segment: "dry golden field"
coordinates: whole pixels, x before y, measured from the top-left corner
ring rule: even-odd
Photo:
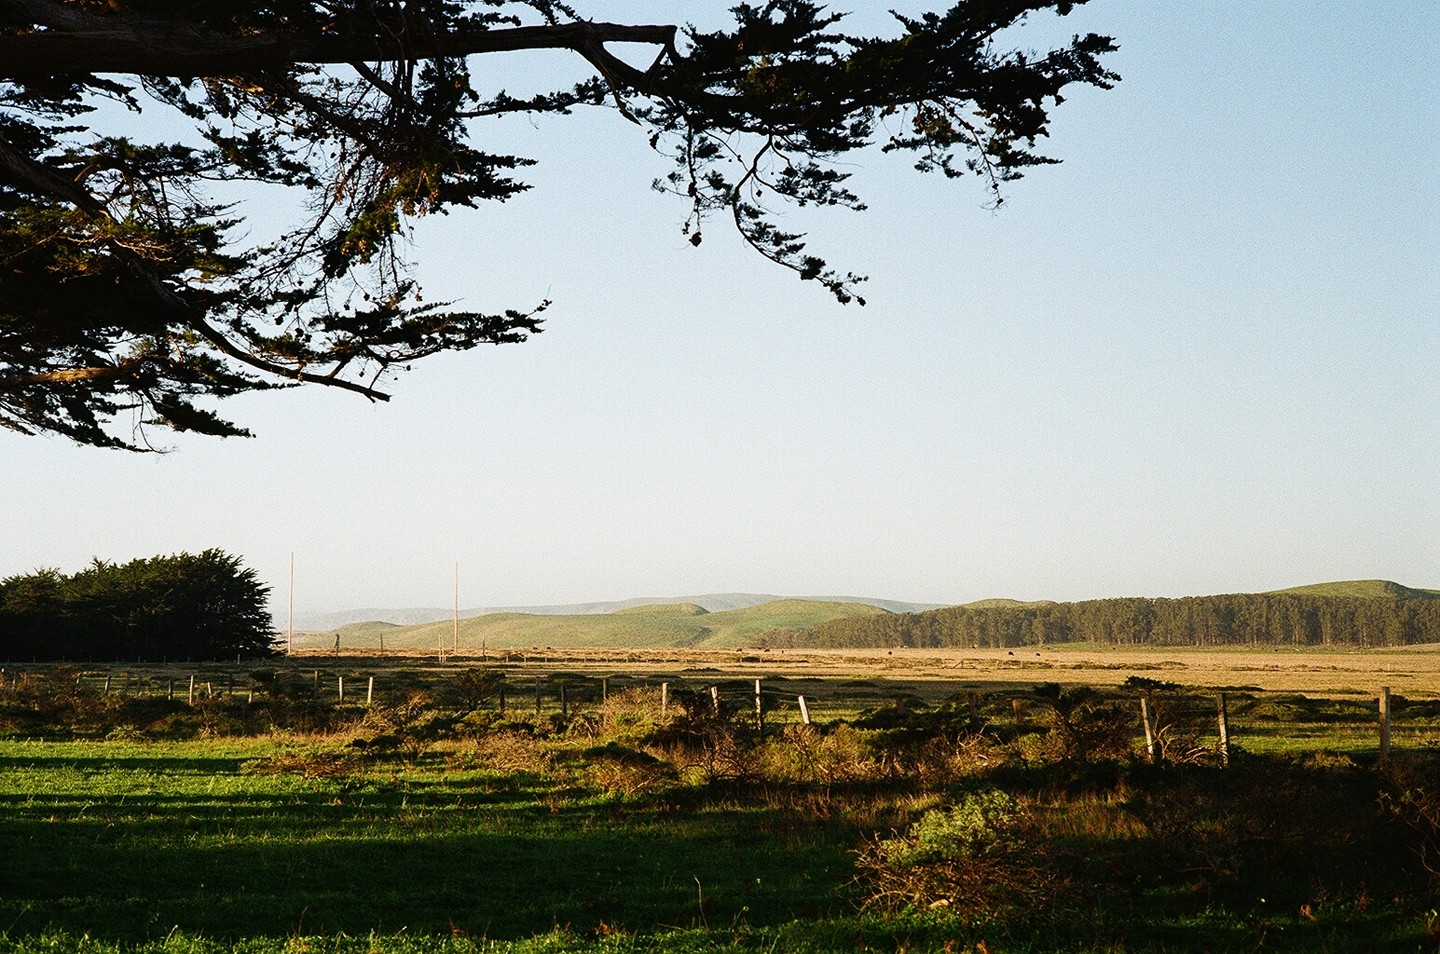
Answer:
[[[1101,687],[1118,685],[1132,675],[1192,686],[1293,693],[1336,698],[1373,697],[1383,686],[1412,699],[1440,698],[1440,645],[1371,650],[1060,647],[954,650],[634,650],[596,649],[480,651],[463,645],[445,657],[446,665],[500,665],[517,677],[561,672],[639,677],[670,675],[685,678],[818,680],[877,680],[910,688],[922,695],[941,695],[965,688],[1000,690],[1053,682]],[[437,656],[389,652],[382,661],[393,664],[421,664]],[[308,649],[290,657],[297,663],[320,662],[333,654]],[[379,653],[346,651],[344,659],[380,662]]]

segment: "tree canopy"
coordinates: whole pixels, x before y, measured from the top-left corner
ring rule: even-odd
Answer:
[[[415,217],[515,197],[533,159],[484,149],[485,123],[512,114],[568,114],[581,106],[618,110],[648,145],[675,163],[657,187],[679,197],[683,232],[697,245],[711,217],[727,218],[759,254],[821,285],[842,303],[857,300],[860,277],[834,269],[770,214],[785,203],[862,209],[840,161],[867,146],[910,156],[920,171],[979,176],[995,191],[1033,165],[1055,161],[1036,149],[1070,84],[1108,88],[1117,78],[1100,63],[1113,40],[1090,33],[1038,54],[1007,47],[1011,29],[1036,12],[1069,13],[1079,0],[961,0],[946,10],[896,18],[893,36],[847,34],[844,15],[807,0],[740,3],[726,29],[591,21],[577,3],[532,0],[0,0],[0,425],[27,433],[54,433],[93,446],[150,449],[146,425],[227,437],[249,433],[205,406],[207,399],[310,382],[384,400],[386,373],[433,353],[520,341],[539,330],[546,301],[487,313],[420,301],[403,237]],[[594,71],[584,82],[521,96],[480,86],[470,70],[475,56],[539,49],[569,50]],[[302,215],[296,224],[260,240],[218,184],[238,182],[278,190]],[[110,133],[99,120],[120,110],[171,119]],[[648,48],[644,66],[617,55],[615,44]],[[179,127],[187,132],[167,137],[136,132]]]
[[[218,659],[267,656],[273,652],[273,627],[267,608],[269,590],[239,559],[215,548],[196,554],[185,553],[133,560],[121,565],[96,559],[88,568],[68,576],[50,568],[0,581],[0,658],[19,660]]]
[[[830,647],[1008,648],[1074,642],[1144,646],[1338,646],[1363,648],[1422,644],[1440,641],[1440,599],[1419,590],[1406,590],[1403,596],[1335,596],[1286,591],[1176,598],[1117,598],[1066,603],[1045,602],[1013,605],[966,605],[910,614],[882,614],[825,621],[808,630],[772,631],[762,642],[771,647]]]

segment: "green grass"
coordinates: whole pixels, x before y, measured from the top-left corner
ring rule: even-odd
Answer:
[[[503,613],[460,619],[458,636],[462,647],[517,648],[602,648],[625,649],[670,648],[728,648],[746,645],[767,630],[807,628],[833,619],[887,612],[870,605],[803,600],[778,600],[746,608],[711,613],[691,604],[644,606],[603,614],[555,615]],[[451,641],[456,626],[453,619],[413,626],[371,622],[351,624],[339,629],[342,648],[377,648],[382,637],[387,648],[431,648]],[[322,649],[333,644],[333,634],[307,634],[298,645]]]
[[[548,714],[498,731],[486,717],[460,724],[407,758],[350,742],[395,729],[379,709],[331,708],[326,732],[166,740],[126,721],[121,739],[0,739],[0,954],[209,954],[229,950],[268,954],[428,954],[677,951],[974,951],[1090,951],[1418,950],[1440,899],[1413,851],[1415,833],[1382,810],[1369,702],[1262,693],[1230,695],[1232,726],[1241,749],[1227,770],[1207,760],[1160,769],[1140,762],[1130,697],[1111,695],[1124,754],[1094,765],[1061,763],[1046,709],[1029,693],[986,693],[979,700],[983,734],[968,741],[968,693],[925,703],[882,679],[775,684],[784,695],[803,687],[827,718],[878,708],[861,727],[834,725],[813,736],[780,727],[778,712],[763,743],[740,725],[737,770],[710,775],[659,735],[650,692],[581,703],[569,729]],[[1012,793],[1032,817],[1023,844],[1070,881],[1056,913],[1010,921],[930,910],[864,910],[859,850],[874,837],[894,837],[927,810],[991,788]],[[1396,755],[1422,777],[1435,776],[1440,702],[1396,698]],[[1166,725],[1213,745],[1214,697],[1204,692],[1173,691],[1157,698]],[[239,731],[240,716],[265,704],[216,699],[212,724],[182,723],[194,732]],[[1015,694],[1031,701],[1020,725],[1009,703]],[[659,766],[638,786],[633,766]],[[175,702],[163,727],[191,709]]]
[[[299,934],[450,933],[454,927],[481,938],[521,938],[564,926],[576,931],[721,923],[779,924],[801,915],[835,914],[847,908],[838,888],[849,879],[848,832],[837,839],[814,826],[799,826],[764,807],[719,805],[677,815],[661,806],[631,803],[533,775],[502,775],[436,759],[416,766],[386,765],[331,779],[247,772],[247,765],[293,746],[261,740],[242,743],[0,743],[0,837],[7,859],[0,883],[0,926],[25,935],[57,931],[131,941],[162,937],[173,930],[221,938]]]

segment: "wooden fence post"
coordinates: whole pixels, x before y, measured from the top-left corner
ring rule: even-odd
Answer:
[[[717,718],[720,714],[720,702],[718,686],[713,685],[709,688],[712,700],[713,713]]]
[[[1379,700],[1380,746],[1380,761],[1382,765],[1388,763],[1391,745],[1391,710],[1390,687],[1386,686],[1381,689]]]
[[[1145,735],[1147,756],[1153,764],[1158,764],[1160,760],[1160,746],[1152,720],[1154,716],[1147,696],[1142,696],[1140,700],[1141,712]]]
[[[762,688],[762,681],[757,678],[754,683],[755,688],[754,703],[755,718],[757,731],[763,731],[764,726],[763,717]]]
[[[195,690],[195,677],[192,673],[189,678],[188,698],[187,699],[188,704],[192,705],[194,704]]]
[[[811,725],[811,719],[805,696],[801,695],[797,698],[803,725]]]
[[[978,693],[973,691],[968,694],[969,714],[969,718],[972,725],[978,725],[979,721],[979,716]]]
[[[167,701],[173,701],[174,697],[173,676],[168,678],[167,685]]]
[[[567,687],[566,683],[562,681],[559,685],[559,691],[562,719],[568,719],[568,700]]]
[[[1217,710],[1219,741],[1219,754],[1222,767],[1228,767],[1230,760],[1230,738],[1226,695],[1222,692],[1218,694],[1217,703]]]
[[[370,707],[373,702],[374,679],[373,675],[368,677],[366,697],[366,706]]]
[[[608,701],[608,678],[602,678],[601,682],[602,698],[602,703]]]
[[[343,703],[344,699],[344,679],[343,675],[337,675],[337,688],[338,702]]]
[[[538,717],[541,713],[542,704],[541,695],[541,677],[537,676],[535,679],[534,704],[535,715]]]

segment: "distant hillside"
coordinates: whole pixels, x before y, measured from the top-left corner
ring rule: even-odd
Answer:
[[[730,611],[793,598],[769,594],[717,593],[694,596],[641,598],[613,601],[557,605],[462,608],[459,616],[466,618],[500,614],[563,616],[606,614],[629,609],[668,605],[691,604],[710,612]],[[408,626],[430,622],[453,621],[454,607],[368,608],[328,612],[302,612],[295,615],[296,631],[331,631],[353,624],[377,621]],[[866,597],[810,596],[795,598],[802,601],[866,605],[897,613],[922,611],[937,608],[946,604],[925,604]],[[277,615],[276,626],[283,631],[289,621]]]
[[[736,609],[709,613],[697,603],[630,607],[604,614],[547,615],[515,613],[500,613],[460,619],[458,637],[461,648],[637,648],[736,647],[755,643],[760,635],[771,631],[806,629],[830,621],[857,616],[889,615],[886,610],[866,604],[787,599]],[[337,631],[343,648],[380,648],[415,648],[426,649],[450,644],[456,627],[453,619],[408,626],[371,622],[348,624],[335,631],[297,635],[296,648],[324,648],[332,645]]]
[[[1173,646],[1393,646],[1440,642],[1440,591],[1415,589],[1384,581],[1356,581],[1322,584],[1267,593],[1179,598],[1117,598],[1068,603],[1021,603],[993,600],[919,613],[834,619],[800,631],[767,634],[763,644],[776,647],[837,648],[911,647],[932,648],[1011,647],[1065,643]]]
[[[1366,580],[1362,581],[1346,581],[1314,584],[1278,590],[1272,593],[1369,599],[1440,599],[1440,590],[1417,589],[1387,580]]]
[[[711,611],[694,603],[677,603],[675,604],[649,605],[630,607],[615,610],[612,615],[637,615],[656,616],[673,615],[679,617],[688,617],[705,615]]]

